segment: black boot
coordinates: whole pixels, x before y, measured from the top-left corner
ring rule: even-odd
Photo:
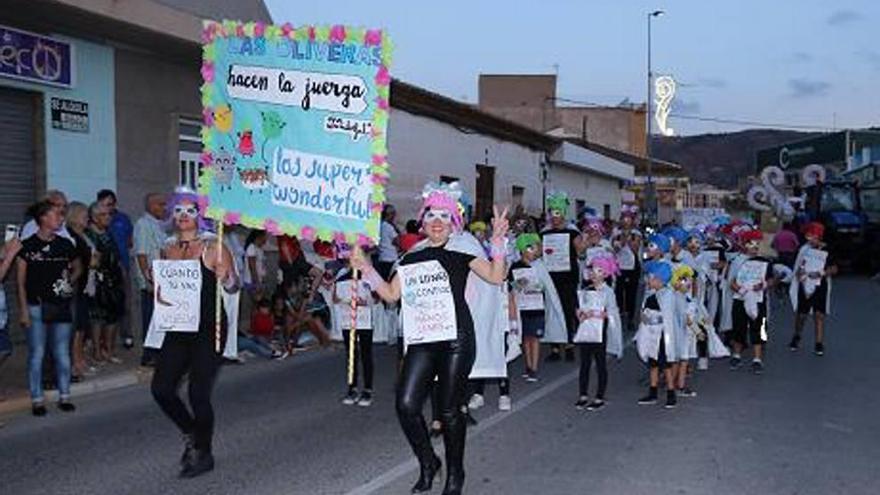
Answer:
[[[430,460],[425,463],[420,461],[420,476],[418,480],[411,490],[411,493],[415,494],[427,492],[432,489],[433,481],[440,470],[442,465],[441,461],[437,456],[432,453]]]
[[[194,449],[194,439],[192,434],[184,434],[183,439],[185,447],[180,459],[180,464],[182,468],[191,456]]]
[[[180,473],[180,478],[194,478],[202,474],[212,471],[214,468],[214,459],[210,450],[205,450],[193,449],[190,455],[184,465]]]
[[[466,421],[461,411],[444,417],[444,439],[447,469],[447,476],[443,495],[454,495],[461,494],[463,488],[465,475],[463,465],[463,459],[465,447],[466,433]]]
[[[464,479],[464,473],[462,472],[455,473],[449,472],[447,476],[446,483],[442,495],[460,495],[463,493]]]

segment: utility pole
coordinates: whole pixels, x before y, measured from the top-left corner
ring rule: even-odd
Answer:
[[[646,148],[647,182],[645,192],[645,198],[647,214],[646,218],[649,224],[655,224],[657,220],[657,207],[653,175],[652,157],[651,153],[652,115],[653,79],[651,60],[651,22],[653,17],[657,17],[663,15],[665,11],[657,10],[647,14],[647,84],[646,117],[647,121],[646,130]]]

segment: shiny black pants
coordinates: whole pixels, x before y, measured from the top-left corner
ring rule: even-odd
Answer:
[[[412,345],[407,349],[397,389],[396,400],[396,410],[401,427],[413,451],[422,466],[428,465],[432,462],[434,454],[423,412],[423,407],[436,376],[436,398],[443,429],[447,469],[450,475],[463,475],[463,460],[466,432],[466,421],[461,407],[466,403],[468,376],[475,361],[475,343],[472,335],[461,337],[457,341]]]
[[[214,384],[223,358],[215,352],[213,334],[201,331],[196,334],[173,332],[166,333],[162,348],[159,354],[151,386],[152,395],[162,410],[176,425],[182,433],[193,436],[195,449],[211,451],[214,422],[214,414],[211,399]],[[188,375],[188,397],[192,414],[178,394],[183,377]],[[225,345],[225,331],[222,344]]]

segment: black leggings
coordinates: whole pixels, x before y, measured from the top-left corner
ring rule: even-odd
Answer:
[[[358,381],[358,363],[361,362],[363,367],[364,381],[364,385],[365,389],[372,390],[374,369],[372,348],[373,340],[373,334],[372,330],[356,330],[356,339],[353,382],[351,386],[356,388]],[[347,361],[349,353],[350,337],[350,330],[343,330],[343,339],[346,351],[345,356]]]
[[[397,388],[396,406],[399,423],[415,455],[423,466],[431,464],[434,454],[423,413],[423,406],[432,386],[436,389],[436,399],[443,428],[443,435],[446,453],[446,462],[449,473],[463,474],[463,460],[466,431],[466,422],[461,408],[466,402],[468,377],[475,360],[475,343],[472,335],[462,338],[461,333],[458,341],[411,345],[407,350]],[[438,381],[432,384],[436,376]]]
[[[603,339],[603,343],[585,343],[577,344],[580,350],[579,391],[580,396],[586,396],[588,390],[590,370],[594,359],[596,363],[598,380],[598,387],[596,395],[596,399],[604,399],[607,386],[608,376],[606,362],[606,344]]]
[[[196,450],[211,450],[214,421],[214,416],[211,398],[214,383],[223,358],[214,351],[213,329],[209,332],[200,329],[198,333],[169,332],[165,334],[163,345],[159,353],[151,388],[154,399],[166,415],[175,423],[183,434],[192,434]],[[188,391],[191,413],[178,395],[178,391],[182,378],[188,374]],[[221,349],[225,346],[221,343]]]
[[[499,395],[506,396],[504,395],[509,395],[510,387],[508,378],[488,378],[484,379],[478,379],[472,380],[472,393],[475,394],[484,395],[486,383],[492,381],[497,381],[499,388]]]

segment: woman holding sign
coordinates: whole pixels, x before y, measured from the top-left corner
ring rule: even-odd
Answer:
[[[500,215],[496,208],[492,224],[491,261],[447,249],[447,243],[454,232],[460,232],[463,225],[459,200],[461,192],[453,185],[426,186],[423,194],[422,223],[427,238],[421,249],[415,249],[404,256],[390,282],[386,283],[358,251],[352,258],[352,267],[363,271],[365,279],[379,296],[387,302],[402,301],[401,314],[406,352],[396,394],[396,405],[399,422],[420,464],[420,476],[411,493],[421,493],[430,490],[441,463],[433,450],[422,410],[432,383],[436,376],[448,474],[443,494],[461,494],[464,481],[463,459],[466,429],[465,418],[461,409],[466,399],[468,377],[475,359],[476,347],[473,320],[464,296],[468,275],[472,271],[491,284],[501,284],[506,278],[505,256],[508,225],[506,208]]]
[[[153,325],[162,325],[163,339],[152,382],[153,397],[166,415],[174,422],[184,435],[185,449],[181,461],[180,477],[191,478],[212,470],[215,464],[211,453],[214,419],[211,397],[213,387],[223,356],[216,350],[225,348],[226,330],[225,318],[221,320],[220,345],[216,346],[215,317],[217,285],[221,284],[228,293],[236,290],[237,281],[230,252],[216,243],[216,237],[208,233],[195,194],[189,191],[180,191],[169,201],[175,232],[162,251],[162,260],[155,261],[153,266],[156,300]],[[188,390],[191,413],[178,395],[178,389],[184,375],[188,375]]]

